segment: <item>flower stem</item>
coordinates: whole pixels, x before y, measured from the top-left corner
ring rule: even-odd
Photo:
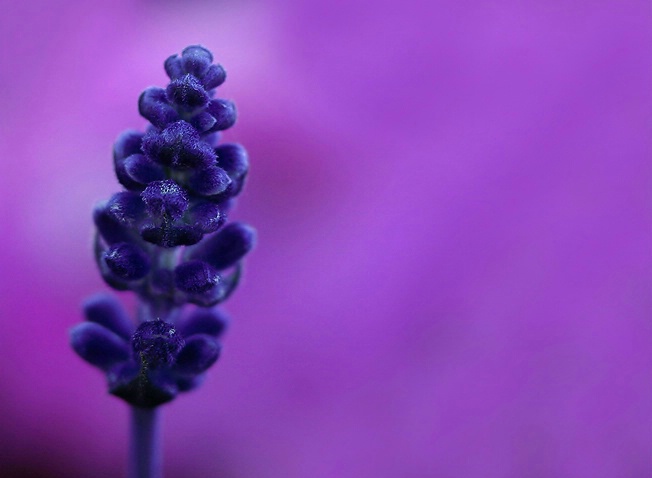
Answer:
[[[128,478],[162,478],[162,460],[160,420],[158,408],[142,408],[131,406],[131,420],[129,462]]]

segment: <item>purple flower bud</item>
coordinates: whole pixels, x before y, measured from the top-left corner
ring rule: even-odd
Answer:
[[[143,135],[143,133],[131,130],[127,130],[119,135],[114,144],[113,155],[114,153],[114,159],[123,159],[133,154],[141,153],[141,146]]]
[[[218,338],[224,333],[229,323],[229,319],[222,310],[214,308],[210,309],[202,308],[197,308],[183,321],[179,324],[178,329],[184,337],[189,337],[196,334],[203,334]]]
[[[188,198],[184,190],[174,180],[152,181],[141,194],[147,210],[150,215],[154,217],[165,217],[174,220],[179,219],[187,209],[189,203]]]
[[[145,156],[141,154],[134,154],[124,159],[124,169],[125,173],[131,180],[139,185],[144,185],[157,180],[163,180],[167,177],[164,170],[161,166]]]
[[[210,264],[217,270],[222,270],[232,266],[240,260],[255,246],[256,236],[255,230],[250,226],[240,223],[231,223],[224,227],[214,235],[198,246],[192,252],[190,256],[191,259],[204,261]]]
[[[106,204],[106,208],[108,212],[115,220],[124,225],[131,226],[143,219],[145,208],[139,194],[132,192],[120,192],[113,195]]]
[[[153,131],[143,137],[142,150],[152,160],[162,165],[180,170],[189,169],[214,164],[216,156],[212,148],[205,142],[201,140],[199,134],[189,122],[179,121],[169,125],[160,133]]]
[[[213,127],[209,130],[210,132],[224,130],[231,127],[236,123],[237,115],[235,104],[229,100],[221,99],[211,100],[206,110],[215,118],[216,122]]]
[[[177,358],[176,369],[179,373],[196,375],[205,372],[219,357],[221,347],[214,338],[208,335],[198,334],[187,339],[186,344],[180,352]]]
[[[233,197],[239,194],[244,185],[244,182],[248,172],[249,165],[248,156],[245,149],[240,144],[227,144],[229,143],[218,146],[215,151],[218,156],[218,165],[222,168],[227,171],[232,181],[225,193],[226,197]]]
[[[170,79],[174,80],[184,75],[184,71],[183,66],[180,60],[179,55],[175,54],[167,58],[164,63],[164,68]]]
[[[216,204],[209,202],[199,202],[188,211],[188,219],[194,228],[205,234],[217,231],[222,226],[226,220],[226,215],[218,204]]]
[[[249,164],[248,156],[246,150],[240,144],[232,143],[228,143],[218,146],[215,150],[218,160],[218,165],[225,170],[231,175],[238,177],[245,175],[248,172]]]
[[[120,183],[128,189],[135,190],[141,189],[141,185],[132,179],[125,169],[125,159],[134,154],[140,154],[143,134],[135,131],[124,131],[117,139],[114,145],[114,149],[113,153],[115,173]]]
[[[203,86],[208,90],[210,90],[219,86],[225,81],[226,77],[226,72],[222,66],[218,64],[214,64],[209,67],[203,76],[202,79]]]
[[[193,127],[197,129],[199,132],[203,133],[213,128],[216,123],[216,119],[212,115],[206,111],[202,111],[194,116],[190,121]],[[211,146],[211,142],[205,140]]]
[[[182,337],[173,326],[159,319],[160,320],[148,321],[141,324],[131,338],[132,347],[135,353],[141,357],[141,359],[147,367],[155,368],[165,365],[172,364],[185,343]]]
[[[150,272],[150,260],[147,254],[138,247],[133,244],[123,242],[115,245],[105,252],[103,256],[104,261],[111,272],[120,278],[128,281],[141,279]]]
[[[124,309],[120,303],[114,296],[104,293],[99,293],[89,298],[84,302],[83,307],[84,313],[88,321],[96,323],[111,331],[124,339],[129,340],[133,329],[133,325]]]
[[[91,364],[104,370],[108,370],[112,367],[129,357],[129,349],[126,341],[113,332],[99,324],[91,322],[85,322],[75,326],[70,332],[71,345],[77,354],[86,361]]]
[[[225,170],[216,166],[210,166],[196,171],[191,177],[189,183],[190,188],[196,193],[203,196],[212,196],[224,192],[231,183],[231,179]]]
[[[187,74],[182,77],[174,80],[169,84],[166,90],[166,96],[169,102],[185,110],[190,111],[205,107],[211,99],[199,80],[192,75]]]
[[[192,260],[181,264],[175,268],[175,283],[178,289],[184,292],[192,294],[201,294],[209,291],[215,287],[220,281],[220,277],[217,270],[207,263],[202,261]]]
[[[197,77],[201,77],[205,74],[213,60],[213,57],[209,50],[199,45],[194,45],[186,48],[182,51],[181,62],[186,73],[189,73]]]
[[[139,112],[143,117],[151,122],[156,128],[164,128],[169,124],[179,119],[178,113],[168,102],[165,90],[160,88],[150,87],[143,92],[139,99]]]
[[[186,375],[178,376],[176,382],[177,389],[181,392],[186,392],[194,389],[202,385],[206,377],[206,374],[201,374],[199,375]]]
[[[120,221],[116,219],[114,215],[109,210],[108,203],[104,202],[96,206],[93,212],[93,219],[99,233],[104,241],[109,244],[120,242],[130,241],[133,236],[133,232]]]

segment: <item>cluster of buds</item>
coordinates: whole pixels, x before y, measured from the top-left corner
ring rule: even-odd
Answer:
[[[215,307],[229,297],[240,280],[243,256],[255,245],[255,230],[242,223],[227,223],[227,216],[243,187],[248,168],[247,152],[239,144],[219,143],[220,132],[235,124],[236,112],[233,102],[215,97],[215,89],[227,78],[224,69],[213,62],[212,53],[200,46],[191,46],[166,60],[165,69],[171,81],[166,89],[150,87],[140,95],[139,113],[151,123],[146,132],[128,131],[119,136],[114,146],[114,167],[118,181],[126,188],[95,208],[93,218],[97,230],[94,243],[95,258],[103,278],[115,290],[131,290],[137,294],[140,306],[137,320],[131,321],[114,298],[103,295],[91,299],[85,306],[86,322],[72,328],[72,346],[80,356],[106,373],[110,392],[139,407],[152,407],[171,400],[180,391],[190,390],[198,385],[205,371],[218,358],[220,347],[218,340],[226,324],[224,314]],[[188,313],[183,309],[186,304],[194,304],[195,310]]]

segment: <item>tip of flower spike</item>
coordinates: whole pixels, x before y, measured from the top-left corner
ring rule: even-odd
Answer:
[[[213,61],[213,57],[209,50],[199,45],[193,45],[185,48],[182,52],[180,60],[185,72],[193,75],[199,78],[203,77]]]
[[[212,63],[213,59],[212,53],[205,47],[201,45],[190,45],[182,50],[182,57],[189,59],[195,59]]]
[[[199,45],[195,45],[187,47],[183,50],[180,56],[175,54],[171,56],[165,61],[164,66],[166,72],[171,80],[176,80],[187,74],[191,74],[201,82],[206,90],[210,90],[217,87],[223,83],[226,77],[226,73],[221,65],[213,65],[213,56],[207,48]]]

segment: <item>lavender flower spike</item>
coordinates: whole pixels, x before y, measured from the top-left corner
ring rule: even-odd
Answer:
[[[238,285],[244,256],[255,246],[255,230],[242,223],[227,223],[227,214],[244,185],[249,166],[246,150],[238,144],[219,144],[219,131],[229,128],[236,122],[235,104],[215,97],[215,89],[225,81],[226,73],[222,67],[213,63],[213,55],[203,46],[191,46],[165,60],[164,68],[171,81],[166,88],[149,87],[141,95],[138,102],[139,113],[151,123],[146,132],[126,131],[117,138],[113,150],[113,163],[117,179],[124,189],[96,206],[93,217],[96,228],[94,246],[95,260],[106,283],[115,290],[130,290],[138,296],[139,316],[132,319],[113,296],[103,294],[92,297],[83,305],[86,321],[74,327],[70,334],[72,347],[79,356],[106,374],[109,392],[134,406],[132,462],[131,474],[136,477],[157,476],[160,457],[152,455],[152,444],[157,444],[155,412],[146,412],[200,385],[206,372],[220,356],[222,334],[228,321],[217,306],[228,298]],[[151,455],[138,462],[144,453]]]

